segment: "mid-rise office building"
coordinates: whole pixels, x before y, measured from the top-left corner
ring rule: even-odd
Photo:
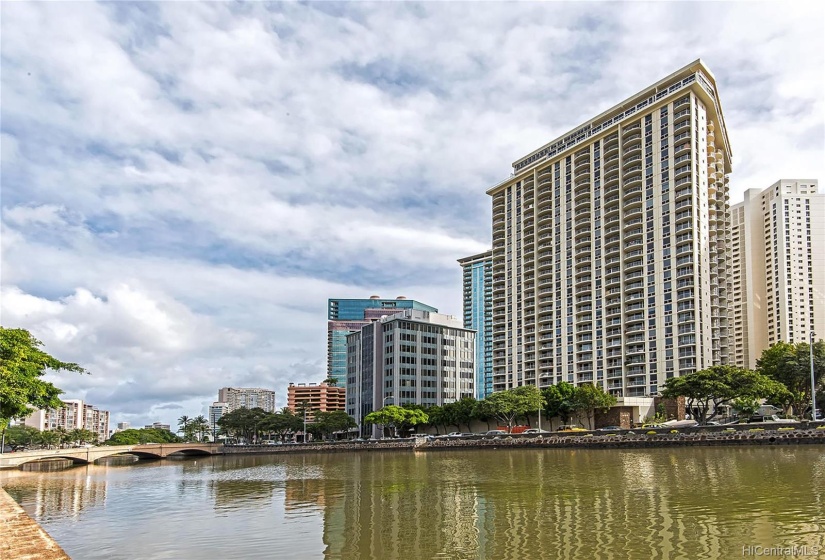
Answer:
[[[463,316],[464,328],[476,330],[475,381],[475,398],[480,399],[486,398],[493,391],[492,382],[492,250],[483,253],[458,260],[462,268],[463,284]]]
[[[239,408],[260,408],[267,412],[275,412],[276,406],[275,392],[271,390],[260,388],[240,388],[226,387],[219,390],[217,403],[226,403],[226,413],[231,412]]]
[[[152,424],[144,426],[144,429],[156,429],[168,431],[172,432],[171,427],[171,425],[160,422],[153,422]]]
[[[577,384],[595,383],[620,398],[653,396],[667,379],[729,360],[727,320],[729,290],[730,220],[728,174],[731,170],[731,153],[715,80],[705,64],[697,60],[514,163],[511,176],[488,191],[492,199],[493,389],[502,390],[528,384],[545,386],[565,381]]]
[[[817,180],[781,180],[765,189],[747,189],[743,201],[732,207],[732,298],[733,363],[753,369],[763,350],[777,342],[808,342],[816,328],[825,324],[825,194],[819,194]]]
[[[348,367],[346,392],[347,412],[361,427],[365,415],[388,404],[402,405],[408,403],[427,405],[443,405],[474,394],[475,331],[464,328],[460,319],[437,313],[407,308],[402,312],[386,316],[363,327],[347,337],[347,359]]]
[[[410,300],[403,296],[392,299],[384,299],[376,295],[366,299],[328,299],[327,376],[343,382],[347,375],[347,349],[346,336],[359,330],[365,325],[379,318],[383,315],[406,309],[414,309],[438,313],[438,309],[415,300]]]
[[[293,411],[297,411],[302,406],[307,407],[307,421],[314,422],[315,412],[323,412],[344,411],[346,407],[345,397],[346,391],[345,387],[332,386],[325,383],[300,383],[296,384],[290,383],[288,387],[287,406]]]
[[[67,399],[62,401],[64,406],[54,409],[42,409],[34,411],[31,415],[22,420],[22,424],[34,427],[41,431],[48,430],[54,430],[59,428],[69,431],[77,429],[84,429],[97,433],[100,442],[109,438],[109,411],[101,410],[94,406],[77,399]]]

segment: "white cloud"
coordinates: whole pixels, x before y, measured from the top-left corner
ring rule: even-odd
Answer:
[[[59,358],[77,360],[96,372],[93,376],[59,378],[66,389],[89,395],[131,421],[169,420],[181,410],[196,414],[224,383],[270,385],[284,398],[287,381],[319,381],[324,371],[326,298],[404,294],[457,314],[461,310],[458,259],[488,247],[490,206],[484,190],[507,175],[514,160],[700,56],[716,74],[734,153],[733,199],[745,188],[766,186],[781,177],[823,177],[823,8],[805,3],[732,3],[354,4],[167,3],[16,3],[3,5],[2,205],[3,325],[31,328]]]

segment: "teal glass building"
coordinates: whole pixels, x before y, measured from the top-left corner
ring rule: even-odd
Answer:
[[[475,398],[480,399],[486,398],[493,392],[492,375],[492,250],[487,252],[458,260],[463,270],[463,312],[464,328],[476,330],[475,361],[476,366],[475,375]]]
[[[378,296],[372,296],[366,299],[328,299],[328,337],[327,376],[338,380],[339,385],[344,385],[347,375],[347,335],[360,329],[365,325],[397,310],[413,309],[437,313],[438,309],[420,302],[401,296],[394,299],[383,299]]]

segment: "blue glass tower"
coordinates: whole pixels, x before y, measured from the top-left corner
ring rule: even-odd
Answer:
[[[464,328],[476,330],[475,362],[476,366],[475,379],[475,397],[480,400],[492,394],[492,250],[487,252],[458,260],[463,270],[463,310]]]
[[[328,350],[327,363],[328,377],[336,378],[341,386],[345,385],[347,374],[347,334],[358,331],[363,326],[395,310],[412,309],[438,313],[437,308],[400,296],[394,299],[383,299],[378,296],[372,296],[367,299],[328,299]]]

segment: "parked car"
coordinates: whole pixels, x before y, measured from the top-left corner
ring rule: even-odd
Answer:
[[[507,435],[507,432],[504,430],[494,429],[496,430],[491,430],[487,431],[485,435],[488,436],[496,436]]]
[[[522,433],[529,434],[539,434],[552,433],[546,430],[535,428],[531,428],[526,430]]]
[[[605,426],[597,429],[597,431],[616,431],[624,429],[622,427],[613,425],[615,426]]]
[[[570,431],[574,432],[585,431],[589,431],[580,425],[562,425],[556,430],[560,432]]]
[[[775,415],[761,416],[753,416],[747,419],[747,423],[761,423],[784,424],[797,424],[800,422],[798,420],[788,419],[783,419],[774,414]]]
[[[453,432],[446,434],[445,438],[446,437],[450,438],[457,437],[461,437],[463,434],[459,432]]]

